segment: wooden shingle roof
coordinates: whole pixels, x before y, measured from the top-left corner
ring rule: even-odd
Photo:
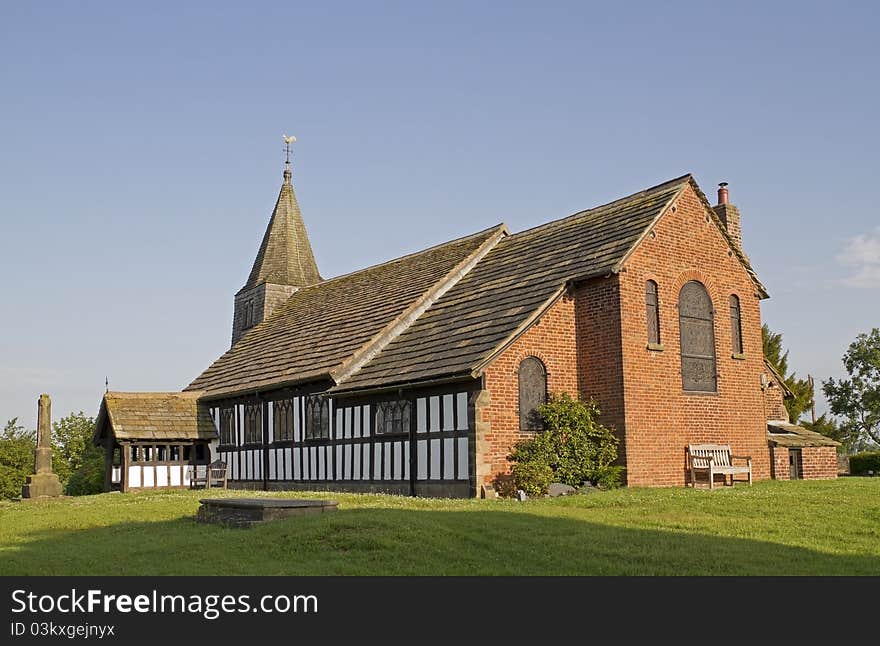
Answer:
[[[347,381],[333,388],[338,391],[385,386],[399,383],[436,379],[442,376],[471,376],[501,347],[559,295],[568,281],[609,274],[615,271],[648,228],[692,179],[686,175],[613,202],[506,237],[459,282],[408,329]]]
[[[169,441],[202,439],[209,440],[217,437],[217,431],[206,407],[197,403],[203,392],[108,392],[104,395],[96,422],[95,435],[96,442],[110,432],[116,440],[146,440]]]
[[[506,227],[499,225],[490,229],[375,266],[299,289],[267,319],[253,328],[237,343],[189,385],[185,390],[204,390],[209,398],[255,391],[259,389],[327,379],[338,381],[376,353],[467,271],[506,234]]]

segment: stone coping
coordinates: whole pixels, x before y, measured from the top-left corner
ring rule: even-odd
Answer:
[[[263,509],[267,508],[280,509],[323,508],[335,508],[339,505],[337,501],[330,500],[308,499],[266,498],[208,498],[199,500],[202,505],[245,509]]]

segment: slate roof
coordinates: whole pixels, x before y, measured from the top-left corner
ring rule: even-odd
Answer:
[[[302,216],[291,181],[291,172],[288,167],[284,173],[284,180],[274,209],[248,279],[242,291],[264,283],[297,286],[311,285],[321,280]]]
[[[198,404],[198,399],[205,393],[196,392],[106,392],[102,401],[97,419],[94,439],[96,443],[110,431],[117,440],[176,440],[215,439],[218,433],[206,407]]]
[[[383,338],[408,315],[429,304],[445,281],[457,278],[465,267],[498,241],[507,231],[502,224],[490,229],[375,266],[299,289],[267,319],[253,328],[237,343],[188,386],[185,390],[206,390],[209,397],[253,391],[263,387],[330,379],[334,372],[342,371],[361,354],[381,344]]]
[[[667,206],[692,179],[686,175],[619,200],[509,236],[503,240],[468,274],[438,301],[407,330],[347,381],[337,386],[337,391],[437,378],[443,375],[468,376],[558,294],[569,280],[608,274],[617,269],[636,243]]]
[[[828,437],[821,434],[796,425],[781,421],[768,421],[768,439],[771,444],[776,446],[793,447],[840,446],[840,443]]]

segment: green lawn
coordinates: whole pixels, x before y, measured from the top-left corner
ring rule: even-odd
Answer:
[[[332,497],[340,502],[339,512],[272,523],[250,529],[231,529],[196,523],[193,518],[203,491],[101,495],[60,500],[0,504],[0,575],[98,574],[102,575],[207,574],[311,575],[316,574],[430,575],[705,574],[880,574],[880,478],[848,478],[825,482],[765,482],[710,491],[679,488],[633,489],[535,501],[435,500],[376,495],[332,494],[271,494],[305,497]],[[207,495],[255,495],[251,494],[211,491]]]

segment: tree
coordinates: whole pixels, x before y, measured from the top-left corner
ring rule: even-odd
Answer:
[[[815,422],[806,421],[800,422],[804,428],[823,435],[841,443],[843,451],[847,452],[858,449],[859,445],[858,437],[853,435],[851,431],[847,428],[838,424],[834,418],[824,413],[815,420]]]
[[[0,498],[10,499],[19,497],[28,475],[34,472],[34,463],[35,435],[33,431],[28,431],[17,423],[17,418],[13,418],[7,422],[0,438]]]
[[[823,391],[829,403],[832,413],[844,418],[841,426],[857,440],[880,444],[880,328],[875,328],[869,333],[859,334],[843,356],[843,360],[849,379],[834,380],[833,378],[823,382]]]
[[[86,417],[81,410],[78,414],[70,414],[53,423],[53,470],[65,484],[74,472],[81,467],[88,448],[92,446],[92,440],[95,428],[95,418]]]
[[[790,398],[786,398],[784,402],[790,418],[793,423],[798,423],[802,414],[811,408],[814,400],[814,389],[808,380],[798,379],[795,373],[788,373],[788,362],[789,350],[783,350],[782,333],[773,333],[765,322],[762,326],[762,334],[764,357],[776,370],[783,377],[785,384],[792,392],[794,396]]]

